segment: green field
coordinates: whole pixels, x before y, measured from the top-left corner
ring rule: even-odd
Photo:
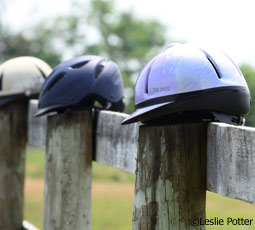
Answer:
[[[92,204],[92,230],[128,230],[132,229],[131,225],[132,221],[133,192],[135,180],[135,176],[117,169],[94,162],[93,167]],[[34,148],[29,148],[27,152],[26,165],[25,205],[25,219],[42,229],[43,192],[44,160],[44,155],[42,151]],[[207,218],[215,218],[223,219],[225,224],[227,222],[227,218],[251,218],[255,219],[255,210],[255,206],[244,202],[223,197],[213,193],[207,192],[207,203],[206,207],[207,211]],[[255,220],[251,226],[234,225],[214,226],[207,226],[208,230],[255,230]]]

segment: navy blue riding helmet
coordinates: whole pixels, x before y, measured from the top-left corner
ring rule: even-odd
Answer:
[[[64,62],[58,65],[48,77],[42,87],[39,97],[39,110],[36,116],[40,116],[53,111],[62,112],[69,108],[76,110],[95,108],[123,112],[125,107],[123,100],[123,85],[121,75],[117,64],[111,61],[105,61],[101,56],[94,56],[80,56]]]

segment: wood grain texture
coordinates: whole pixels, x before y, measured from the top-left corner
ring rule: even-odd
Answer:
[[[92,159],[92,117],[90,111],[76,113],[56,115],[48,117],[47,132],[46,163],[46,173],[44,199],[44,229],[51,230],[68,230],[73,229],[78,230],[91,230],[91,191],[92,169],[91,165]]]
[[[101,111],[98,116],[98,120],[96,132],[96,153],[95,160],[101,163],[116,167],[135,174],[137,152],[138,136],[138,129],[139,125],[136,123],[131,125],[121,126],[121,121],[125,119],[129,115],[114,112],[106,111]]]
[[[28,145],[37,147],[41,148],[45,148],[46,144],[46,136],[47,116],[35,117],[35,115],[38,111],[38,100],[31,100],[29,104],[29,108],[28,119],[29,123],[28,128]]]
[[[208,125],[208,129],[207,136],[208,134],[207,161],[208,166],[207,169],[207,189],[213,192],[220,194],[224,196],[242,200],[252,203],[255,203],[255,134],[255,128],[234,126],[221,123],[212,123]]]
[[[190,222],[194,217],[205,218],[206,175],[206,125],[202,124],[181,125],[158,127],[140,127],[139,136],[139,149],[137,163],[136,183],[135,188],[133,216],[133,230],[152,230],[157,229],[168,230],[205,229],[205,226],[191,226]]]
[[[27,139],[27,113],[28,107],[27,102],[14,102],[0,108],[0,131],[1,135],[0,142],[0,214],[0,229],[7,230],[16,230],[21,229],[22,225],[23,217],[24,191],[25,156],[26,143]]]

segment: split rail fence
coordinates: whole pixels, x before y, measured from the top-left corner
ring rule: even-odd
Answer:
[[[0,109],[0,228],[5,230],[28,229],[36,229],[32,227],[22,227],[23,214],[25,155],[26,144],[46,148],[46,166],[44,200],[44,230],[72,230],[91,229],[91,208],[92,160],[97,161],[136,174],[133,210],[133,229],[163,229],[183,230],[190,229],[206,229],[205,225],[195,225],[192,221],[196,218],[205,219],[206,215],[205,208],[207,190],[229,197],[255,203],[255,129],[248,127],[240,127],[219,123],[210,123],[184,124],[164,126],[140,126],[136,124],[120,126],[121,121],[126,118],[126,114],[102,111],[95,117],[91,111],[87,111],[56,115],[38,118],[33,117],[37,109],[37,103],[32,101],[29,105],[25,103],[13,103]]]

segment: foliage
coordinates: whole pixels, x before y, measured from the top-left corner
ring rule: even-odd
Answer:
[[[33,56],[38,57],[46,61],[51,65],[54,66],[59,63],[61,59],[61,55],[55,52],[51,44],[46,41],[49,40],[48,34],[44,31],[41,31],[41,34],[37,34],[38,37],[28,38],[24,33],[20,32],[14,34],[11,32],[6,30],[1,36],[0,47],[1,53],[0,57],[0,61],[2,62],[11,58],[19,56]]]
[[[135,80],[137,77],[139,72],[143,66],[165,43],[166,39],[164,26],[155,20],[146,20],[137,18],[131,11],[116,13],[113,1],[109,1],[93,0],[92,3],[91,18],[96,18],[91,22],[93,26],[98,29],[97,33],[99,34],[100,39],[95,43],[86,47],[85,53],[104,54],[104,53],[111,59],[118,63],[122,72],[125,88],[126,86],[126,95],[128,98],[128,92],[134,92],[133,91]],[[133,103],[130,103],[128,103],[126,111],[130,113],[133,109]],[[132,102],[134,102],[133,93],[130,96]]]
[[[38,57],[44,60],[54,67],[57,64],[61,61],[61,55],[54,47],[53,39],[55,36],[54,30],[50,29],[43,24],[45,23],[37,23],[34,27],[30,28],[22,28],[18,31],[12,31],[12,25],[7,24],[4,20],[4,16],[8,14],[8,8],[16,2],[12,0],[10,1],[2,0],[0,4],[0,62],[3,62],[11,58],[19,56],[33,56]]]
[[[127,112],[133,111],[133,96],[135,80],[139,72],[143,66],[166,42],[165,29],[163,25],[155,20],[142,19],[137,17],[133,12],[129,10],[122,12],[115,9],[114,0],[91,0],[89,6],[78,0],[73,0],[71,5],[70,14],[64,15],[59,15],[54,18],[45,19],[31,28],[23,28],[18,32],[10,31],[7,25],[2,31],[0,25],[0,62],[16,56],[28,55],[40,57],[54,67],[64,59],[80,55],[89,54],[99,55],[112,60],[119,64],[123,79],[125,88],[125,95],[127,103]]]
[[[249,114],[246,119],[246,126],[255,126],[255,107],[254,103],[255,95],[255,70],[252,66],[245,64],[244,64],[240,66],[240,68],[246,80],[250,90],[252,102],[251,105],[251,109]]]
[[[76,9],[75,11],[78,16],[68,16],[66,23],[68,24],[72,18],[72,23],[76,22],[76,35],[79,35],[79,44],[80,50],[77,50],[76,55],[88,54],[101,55],[116,62],[120,67],[125,88],[125,93],[127,104],[126,112],[130,113],[133,109],[134,84],[139,72],[143,66],[166,42],[165,29],[163,25],[154,20],[147,20],[139,18],[131,11],[120,12],[115,9],[114,0],[102,1],[104,0],[91,0],[91,4],[87,14],[84,14],[84,9],[79,1],[75,4]],[[95,37],[95,39],[91,39],[91,35]],[[72,28],[71,23],[68,28]],[[77,23],[78,20],[81,24]]]

